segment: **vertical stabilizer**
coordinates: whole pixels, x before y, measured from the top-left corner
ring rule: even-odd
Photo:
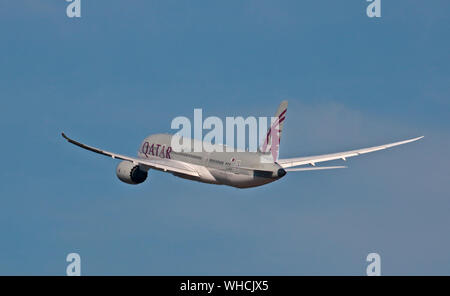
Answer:
[[[260,147],[260,151],[264,153],[272,153],[273,161],[276,162],[278,158],[279,149],[281,137],[282,132],[287,111],[288,101],[282,101],[279,106],[277,111],[271,123],[271,127],[268,130],[263,142],[262,146]]]

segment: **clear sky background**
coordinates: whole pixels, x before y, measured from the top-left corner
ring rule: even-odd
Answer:
[[[104,1],[82,0],[82,19],[68,19],[65,0],[1,0],[0,5],[0,108],[2,167],[0,171],[0,274],[33,275],[65,275],[67,253],[79,252],[82,262],[82,275],[248,275],[365,275],[367,254],[374,251],[381,255],[382,274],[450,274],[450,29],[450,1],[382,0],[382,19],[371,19],[366,16],[367,1],[280,1],[258,0],[220,1]],[[290,100],[280,152],[282,158],[347,150],[425,135],[422,141],[348,160],[346,170],[293,173],[270,185],[245,190],[188,181],[152,170],[146,183],[134,187],[120,182],[115,175],[117,161],[71,146],[59,136],[61,131],[86,143],[123,154],[135,155],[142,139],[151,133],[170,132],[170,121],[177,116],[193,117],[193,108],[203,108],[204,116],[272,116],[281,100]]]

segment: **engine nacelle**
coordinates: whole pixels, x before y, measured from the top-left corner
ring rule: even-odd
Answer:
[[[129,184],[139,184],[145,181],[148,175],[148,172],[143,170],[139,168],[139,166],[132,163],[133,162],[125,161],[121,161],[117,167],[116,172],[117,177],[122,181]]]

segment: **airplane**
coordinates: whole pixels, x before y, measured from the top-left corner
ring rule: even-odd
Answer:
[[[147,179],[148,171],[152,169],[170,173],[178,177],[210,184],[226,185],[238,188],[249,188],[263,185],[279,180],[289,172],[336,169],[345,168],[347,166],[315,166],[319,163],[335,160],[344,160],[348,158],[365,154],[420,140],[423,136],[383,145],[329,154],[301,157],[278,159],[279,145],[286,115],[288,102],[282,101],[276,113],[273,121],[260,148],[255,152],[243,151],[225,152],[226,149],[216,150],[212,152],[197,152],[173,151],[171,144],[177,135],[163,134],[157,134],[151,135],[144,139],[138,151],[137,157],[131,157],[107,151],[83,144],[68,137],[63,132],[62,135],[68,142],[87,150],[113,158],[121,160],[116,169],[116,175],[123,182],[134,185],[142,183]],[[195,139],[187,139],[192,145],[205,143]]]

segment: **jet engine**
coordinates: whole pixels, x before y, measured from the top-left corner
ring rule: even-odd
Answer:
[[[136,165],[129,161],[121,161],[117,167],[116,172],[117,177],[122,181],[126,183],[136,185],[134,184],[139,184],[145,181],[148,175],[148,172],[140,168],[139,165]]]

